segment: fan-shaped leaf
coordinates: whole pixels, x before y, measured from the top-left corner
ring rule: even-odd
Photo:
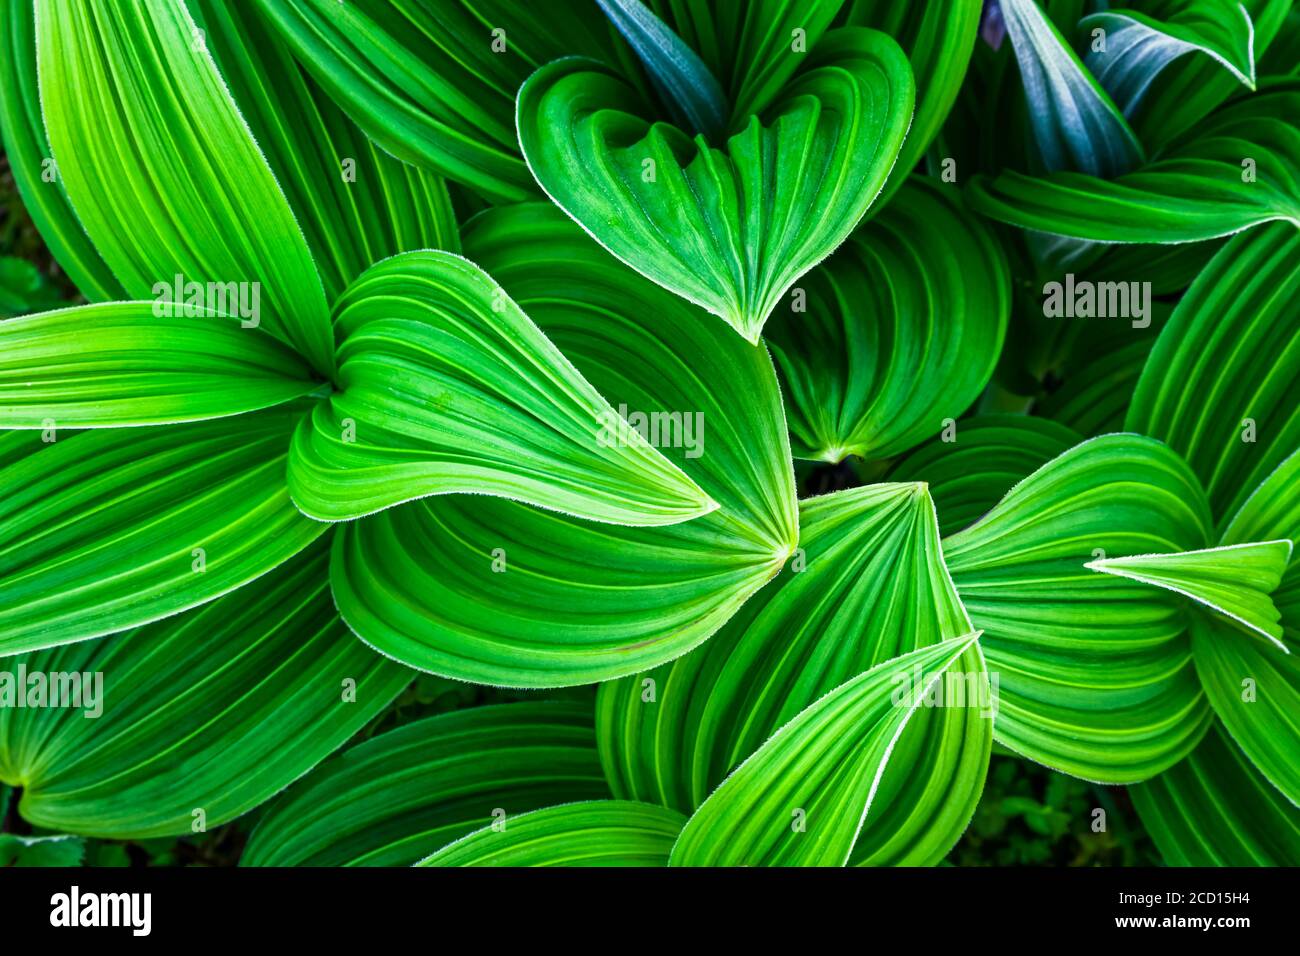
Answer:
[[[212,827],[241,815],[287,785],[358,731],[410,681],[411,672],[370,651],[342,626],[328,596],[323,542],[245,590],[192,612],[123,635],[9,659],[8,664],[31,675],[82,675],[83,708],[0,708],[0,778],[24,788],[19,810],[30,823],[87,835],[138,838],[192,833],[196,825]],[[85,687],[95,685],[93,707],[86,707]]]
[[[195,316],[157,314],[156,303],[126,302],[84,306],[0,322],[0,428],[76,428],[109,425],[143,425],[218,417],[268,407],[306,395],[320,386],[298,355],[259,329],[241,327],[238,319],[207,313]]]
[[[598,761],[590,704],[542,701],[476,707],[420,720],[375,737],[322,764],[279,799],[261,819],[241,857],[241,866],[407,866],[492,820],[498,807],[512,827],[519,814],[559,803],[602,798],[610,795]]]
[[[1110,435],[1086,441],[1051,461],[1015,486],[979,523],[944,540],[945,557],[974,626],[985,631],[982,643],[990,671],[1000,677],[997,740],[1011,749],[1064,772],[1103,782],[1133,782],[1163,771],[1191,751],[1211,717],[1191,664],[1183,610],[1174,594],[1088,570],[1086,563],[1101,557],[1195,549],[1207,543],[1211,523],[1203,492],[1185,463],[1159,442],[1133,435]]]
[[[871,459],[888,458],[941,431],[946,418],[958,418],[978,396],[992,374],[1001,347],[1010,305],[1010,281],[1005,257],[990,233],[963,209],[956,192],[917,177],[883,212],[859,228],[834,257],[804,277],[789,299],[789,308],[778,308],[767,325],[766,338],[781,373],[795,456],[837,462],[851,454]]]
[[[32,650],[110,633],[162,618],[210,600],[265,573],[310,544],[326,527],[301,515],[290,500],[283,476],[290,433],[302,409],[286,408],[166,428],[96,430],[65,435],[47,429],[40,438],[30,431],[8,433],[23,437],[27,452],[1,456],[0,484],[7,490],[0,502],[0,655]]]
[[[485,266],[592,384],[630,420],[657,415],[680,428],[656,428],[663,451],[720,506],[718,510],[689,522],[653,529],[594,524],[500,499],[477,496],[441,496],[394,509],[341,528],[333,571],[335,595],[344,618],[366,641],[413,666],[474,681],[521,686],[556,686],[614,678],[672,659],[703,641],[781,568],[796,543],[797,519],[785,424],[773,367],[763,349],[750,347],[720,323],[636,275],[603,252],[555,208],[537,204],[490,211],[479,217],[465,235],[466,252]]]
[[[718,506],[636,432],[620,441],[619,416],[486,272],[457,255],[430,251],[401,254],[369,268],[337,302],[339,389],[317,407],[295,436],[288,481],[296,503],[309,515],[326,521],[353,518],[416,498],[451,493],[487,494],[510,498],[593,520],[640,525],[671,524],[705,514]]]
[[[332,370],[332,348],[328,309],[319,273],[285,196],[238,110],[207,49],[205,37],[182,4],[161,0],[122,4],[107,0],[37,0],[37,45],[42,108],[51,147],[71,203],[89,236],[131,298],[156,296],[156,283],[171,284],[176,276],[199,283],[246,283],[267,301],[257,317],[266,329],[290,344],[324,374]],[[122,180],[118,188],[104,189],[104,182]]]
[[[540,69],[519,90],[519,141],[531,170],[547,194],[611,252],[643,275],[726,320],[752,343],[757,341],[766,318],[789,287],[847,237],[881,190],[906,135],[915,93],[907,60],[892,39],[875,31],[848,28],[827,34],[810,54],[805,68],[787,84],[779,101],[760,116],[749,116],[724,145],[691,138],[673,126],[644,120],[648,107],[633,87],[608,66],[580,58],[566,58]]]
[[[925,701],[936,686],[952,686],[948,678],[967,665],[980,663],[975,634],[922,648],[879,665],[845,683],[799,713],[729,775],[691,817],[674,846],[670,863],[677,866],[792,865],[844,865],[872,808],[879,782],[889,763],[894,746],[915,714],[930,706]],[[989,718],[970,717],[976,706],[965,702],[957,706],[941,695],[933,716],[968,728],[964,745],[978,750],[982,727],[984,759],[987,760]],[[974,780],[976,794],[983,771]]]

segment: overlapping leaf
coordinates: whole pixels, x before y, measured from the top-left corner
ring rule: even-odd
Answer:
[[[466,253],[490,272],[577,368],[626,417],[660,415],[660,449],[721,506],[716,512],[669,528],[628,528],[588,522],[485,496],[443,496],[405,505],[340,528],[332,573],[340,613],[367,642],[416,667],[473,681],[521,686],[555,686],[614,678],[675,658],[707,638],[780,568],[794,546],[797,526],[786,430],[774,370],[764,350],[751,347],[725,327],[619,265],[553,207],[524,205],[481,215],[465,236]]]
[[[966,665],[979,660],[975,634],[924,647],[883,663],[841,685],[799,713],[729,775],[691,817],[672,850],[670,864],[679,866],[790,865],[842,865],[847,862],[865,821],[869,818],[882,774],[887,770],[895,743],[913,716],[926,707],[926,694]],[[974,715],[975,706],[969,702],[957,707],[943,698],[945,705],[933,709],[941,719],[967,727],[965,744],[974,750],[981,734],[987,748],[989,719]],[[975,786],[983,779],[983,768],[976,773]],[[919,686],[912,681],[915,673],[924,683]]]
[[[416,864],[433,867],[468,866],[530,866],[638,867],[666,865],[672,847],[686,820],[681,814],[663,807],[626,801],[604,800],[583,802],[546,808],[503,820],[503,826],[489,825],[447,846]]]
[[[41,652],[9,661],[30,674],[80,675],[97,688],[89,707],[83,690],[82,707],[0,708],[0,779],[23,788],[21,812],[33,824],[79,834],[132,838],[200,832],[241,815],[287,785],[350,737],[386,705],[410,679],[410,672],[367,649],[343,627],[329,599],[325,572],[327,550],[322,543],[260,580],[256,588],[222,599],[202,609],[111,638]]]
[[[598,799],[610,795],[598,761],[590,704],[543,701],[478,707],[416,721],[365,742],[324,763],[284,795],[260,821],[241,857],[241,866],[407,866],[493,820],[498,810],[512,827],[520,814],[555,804]]]
[[[914,85],[907,60],[893,39],[874,31],[849,27],[827,34],[807,56],[805,67],[783,88],[781,98],[762,114],[743,118],[725,144],[694,138],[668,124],[648,121],[650,107],[638,91],[609,66],[573,56],[542,67],[519,90],[519,142],[532,172],[548,195],[619,259],[656,282],[724,319],[751,342],[756,342],[766,319],[790,285],[843,242],[881,190],[901,148],[913,107]]]
[[[211,600],[265,573],[310,544],[326,527],[303,516],[292,504],[283,478],[289,437],[301,410],[287,408],[166,428],[19,432],[0,456],[0,481],[7,492],[0,501],[0,653],[13,654],[111,633],[161,618]]]
[[[336,306],[339,387],[296,432],[288,479],[296,503],[309,515],[326,521],[353,518],[421,497],[453,493],[487,494],[509,498],[593,520],[636,525],[670,524],[707,514],[717,505],[638,434],[617,441],[617,413],[486,272],[457,255],[430,251],[406,253],[372,266],[346,292]]]
[[[880,214],[859,228],[835,256],[806,276],[769,322],[765,336],[781,374],[795,456],[837,462],[850,454],[873,459],[890,457],[941,431],[946,419],[959,417],[984,389],[1000,353],[1010,305],[1010,285],[1006,259],[990,233],[964,210],[955,191],[917,178]]]
[[[151,302],[121,302],[84,306],[0,322],[0,428],[73,428],[178,422],[225,416],[267,407],[307,395],[319,387],[304,362],[283,344],[257,329],[241,327],[240,319],[204,313],[193,316],[181,315],[184,307],[160,310]]]
[[[1087,569],[1086,563],[1097,558],[1195,549],[1207,544],[1212,526],[1203,491],[1186,465],[1169,447],[1136,435],[1110,435],[1086,441],[1047,463],[1012,489],[979,523],[943,541],[946,560],[974,626],[984,631],[982,643],[991,673],[999,676],[1000,703],[995,730],[999,743],[1049,766],[1094,781],[1121,783],[1145,779],[1171,766],[1194,748],[1211,716],[1192,666],[1184,610],[1175,594]]]
[[[154,285],[182,276],[184,281],[257,284],[263,328],[290,344],[323,374],[332,370],[332,345],[328,309],[320,276],[284,194],[240,114],[206,46],[205,37],[182,4],[161,0],[122,5],[111,0],[37,0],[37,47],[42,107],[50,145],[71,203],[91,240],[129,296],[143,300],[155,296]],[[106,190],[102,184],[121,180],[121,186]]]

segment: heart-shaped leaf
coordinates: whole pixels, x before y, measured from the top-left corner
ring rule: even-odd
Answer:
[[[366,641],[412,666],[476,682],[536,687],[583,683],[623,676],[679,656],[706,639],[782,567],[796,543],[797,514],[784,417],[774,369],[764,349],[751,347],[720,323],[638,276],[607,255],[552,205],[533,204],[493,210],[478,217],[465,234],[466,252],[484,265],[593,385],[657,443],[721,507],[704,517],[664,528],[631,528],[589,522],[487,496],[443,496],[405,505],[341,528],[332,572],[336,599],[344,618]]]
[[[19,812],[32,824],[86,835],[133,839],[194,833],[224,823],[255,807],[301,775],[363,727],[411,680],[411,672],[366,648],[342,625],[329,599],[326,574],[327,547],[321,542],[249,588],[195,611],[118,636],[8,659],[5,669],[26,672],[28,708],[0,707],[0,779],[24,788]],[[80,677],[81,707],[29,706],[38,675],[52,692]]]
[[[847,238],[880,191],[898,155],[913,109],[914,85],[906,58],[893,39],[871,30],[848,28],[828,33],[808,55],[806,67],[787,84],[780,99],[762,114],[740,118],[723,148],[663,123],[647,122],[644,98],[612,68],[581,58],[562,59],[540,69],[520,89],[518,105],[519,140],[530,169],[548,195],[612,253],[645,276],[726,320],[750,342],[757,342],[766,318],[790,286]]]
[[[982,643],[991,674],[1000,676],[997,741],[1015,751],[1061,771],[1095,781],[1121,783],[1145,779],[1175,764],[1193,748],[1212,717],[1191,664],[1184,609],[1172,593],[1088,570],[1086,563],[1102,557],[1196,549],[1206,544],[1212,528],[1204,493],[1186,464],[1164,444],[1136,435],[1110,435],[1086,441],[1051,461],[1020,482],[979,523],[944,540],[945,558],[974,626],[985,631]]]
[[[111,425],[143,425],[211,418],[264,408],[304,396],[320,387],[302,360],[291,350],[257,328],[241,328],[239,319],[203,312],[197,315],[159,313],[156,302],[122,302],[78,307],[0,322],[0,428],[78,428]]]
[[[704,515],[718,506],[637,432],[622,429],[622,419],[484,270],[454,254],[429,251],[400,254],[368,269],[336,303],[339,389],[317,407],[295,436],[287,478],[295,501],[308,516],[331,521],[359,517],[415,498],[452,493],[488,494],[513,499],[592,520],[635,525],[671,524]]]
[[[598,800],[555,806],[504,819],[457,840],[416,864],[423,867],[485,866],[529,867],[546,866],[611,867],[650,867],[666,865],[670,851],[687,818],[663,807],[626,801]]]
[[[239,860],[245,866],[401,866],[411,864],[501,815],[512,827],[522,813],[556,804],[610,796],[598,761],[590,702],[532,701],[470,708],[416,721],[375,737],[323,763],[276,802],[260,820]]]
[[[955,686],[949,678],[980,664],[975,634],[921,648],[879,665],[836,688],[799,713],[730,774],[690,818],[672,850],[671,866],[795,865],[844,866],[872,808],[882,774],[886,771],[894,746],[915,714],[930,707],[934,718],[969,728],[968,745],[974,748],[981,732],[987,749],[989,719],[976,716],[974,703],[957,703],[934,688]],[[938,704],[926,702],[936,692]]]
[[[961,416],[991,378],[1001,348],[1010,306],[1010,281],[1005,257],[990,233],[964,209],[956,191],[917,177],[881,213],[859,228],[837,254],[805,277],[769,321],[765,335],[781,374],[795,456],[836,462],[851,454],[870,459],[888,458],[939,432],[947,419]]]
[[[149,622],[207,602],[262,575],[310,544],[326,527],[303,516],[292,504],[283,478],[289,438],[302,409],[284,408],[166,428],[106,429],[67,434],[54,430],[0,432],[0,485],[7,490],[0,502],[0,654],[11,654],[99,636]]]

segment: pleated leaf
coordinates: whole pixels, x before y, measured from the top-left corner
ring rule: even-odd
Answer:
[[[718,506],[639,434],[619,442],[618,414],[486,272],[456,254],[428,251],[402,254],[370,267],[335,305],[339,340],[337,388],[296,433],[287,479],[296,504],[311,517],[332,521],[354,518],[418,498],[453,493],[487,494],[518,500],[590,520],[637,525],[671,524],[704,515]]]
[[[0,428],[71,428],[169,423],[219,417],[264,408],[304,396],[320,386],[301,359],[287,347],[257,328],[242,328],[239,319],[209,313],[194,315],[159,313],[154,302],[119,302],[77,307],[0,322]]]
[[[7,490],[0,502],[0,655],[32,650],[111,633],[171,615],[217,597],[264,574],[310,544],[326,527],[303,516],[292,504],[283,477],[290,433],[301,411],[288,408],[165,428],[95,430],[87,432],[13,432],[24,444],[0,455],[0,485]]]
[[[517,686],[555,686],[611,679],[675,658],[706,639],[782,567],[796,543],[797,518],[785,423],[774,370],[765,350],[749,346],[727,328],[633,273],[601,250],[558,210],[549,205],[529,204],[483,213],[465,234],[466,252],[486,268],[625,420],[642,426],[665,454],[721,507],[701,518],[671,526],[638,528],[593,523],[499,498],[476,495],[434,497],[386,511],[340,529],[332,572],[336,599],[344,618],[368,643],[415,667],[472,681]]]
[[[41,99],[49,141],[69,197],[81,223],[130,298],[152,299],[157,282],[171,284],[176,276],[199,283],[258,283],[261,326],[294,347],[322,374],[331,371],[332,348],[328,309],[321,281],[302,232],[272,172],[218,72],[201,31],[183,4],[162,0],[123,4],[108,0],[37,0],[37,44]]]
[[[1285,650],[1281,637],[1280,613],[1269,597],[1278,586],[1293,551],[1292,541],[1284,540],[1240,544],[1174,554],[1154,554],[1096,560],[1087,565],[1094,570],[1146,583],[1181,594]]]
[[[879,781],[889,763],[894,745],[915,713],[930,706],[933,718],[969,727],[963,745],[977,749],[982,725],[986,761],[989,719],[965,719],[974,706],[952,704],[946,696],[940,706],[926,705],[926,694],[979,657],[975,634],[925,647],[879,665],[836,688],[799,713],[729,775],[690,818],[672,850],[671,866],[836,866],[845,864],[873,807]]]
[[[1001,348],[1010,309],[1010,280],[1005,256],[991,234],[964,209],[955,191],[916,177],[879,215],[859,228],[837,254],[803,278],[770,319],[765,335],[781,374],[795,456],[837,463],[850,454],[874,460],[894,456],[941,430],[946,419],[959,417],[980,394],[993,372]]]
[[[745,759],[802,710],[856,675],[911,651],[968,632],[971,627],[941,560],[933,506],[922,484],[880,484],[806,500],[800,510],[800,549],[781,576],[747,603],[740,613],[703,647],[656,670],[601,685],[596,721],[603,763],[616,795],[693,811]],[[878,814],[888,826],[869,821],[859,853],[875,860],[928,865],[945,855],[970,819],[987,763],[992,720],[983,720],[984,745],[962,746],[967,731],[979,742],[979,727],[918,715],[903,749],[917,757],[885,772]]]
[[[1205,54],[1251,90],[1255,88],[1255,66],[1253,58],[1254,27],[1248,10],[1236,0],[1158,0],[1154,3],[1138,3],[1135,8],[1108,9],[1083,18],[1078,25],[1081,32],[1105,31],[1104,49],[1091,48],[1084,63],[1127,117],[1132,114],[1159,73],[1178,58],[1195,53]]]
[[[610,795],[598,761],[590,704],[541,701],[476,707],[420,720],[375,737],[325,762],[281,797],[260,820],[239,860],[245,866],[408,866],[503,814],[508,826],[524,813],[556,804],[599,799]]]
[[[78,674],[95,687],[93,708],[82,707],[0,708],[0,778],[24,789],[19,812],[34,825],[85,835],[134,839],[202,832],[243,814],[286,786],[351,737],[388,704],[411,679],[410,671],[381,657],[357,641],[340,622],[329,598],[326,573],[327,549],[322,542],[240,592],[195,611],[118,636],[8,659],[7,669],[32,674]]]
[[[126,293],[84,231],[70,204],[47,140],[38,87],[34,2],[7,2],[0,14],[0,138],[24,208],[35,224],[48,250],[78,288],[91,302],[127,298]]]
[[[1253,767],[1217,721],[1195,751],[1184,761],[1160,775],[1129,789],[1141,821],[1169,866],[1300,866],[1300,809],[1293,805]]]
[[[564,55],[579,54],[613,62],[618,56],[613,30],[590,0],[551,0],[541,5],[514,0],[453,0],[435,3],[382,0],[256,0],[260,8],[318,83],[376,143],[398,158],[444,175],[497,203],[533,198],[537,190],[518,152],[515,124],[515,95],[522,82],[540,66]]]
[[[1088,440],[1057,457],[1017,484],[979,523],[944,540],[945,558],[974,626],[984,631],[982,642],[990,673],[999,675],[1000,700],[995,733],[999,744],[1063,772],[1098,782],[1128,783],[1160,773],[1190,752],[1208,724],[1211,715],[1191,664],[1184,608],[1175,594],[1087,569],[1089,560],[1199,548],[1206,544],[1212,528],[1204,494],[1187,465],[1166,446],[1145,437],[1120,434]]]
[[[654,867],[667,865],[670,851],[687,818],[663,807],[626,801],[597,800],[550,807],[503,820],[500,828],[491,824],[441,849],[416,865],[430,867],[490,866],[525,867]]]
[[[331,303],[369,265],[400,252],[432,248],[456,251],[459,244],[456,223],[444,182],[433,173],[402,163],[372,143],[302,70],[263,14],[254,5],[213,0],[197,0],[190,5],[224,79],[283,190],[302,229]]]
[[[1083,439],[1070,429],[1046,419],[1021,415],[989,413],[954,423],[953,441],[944,441],[942,433],[897,462],[887,474],[890,481],[926,481],[937,512],[941,533],[947,536],[967,527],[990,511],[1015,484]]]
[[[1135,390],[1126,427],[1165,441],[1188,461],[1207,490],[1215,515],[1222,524],[1300,443],[1300,231],[1279,222],[1234,238],[1214,258],[1179,303],[1156,344]],[[1286,534],[1236,540],[1262,540]]]
[[[915,89],[907,59],[892,39],[872,30],[849,28],[828,33],[807,56],[807,62],[769,109],[732,126],[734,133],[724,144],[691,137],[674,126],[647,121],[648,107],[637,90],[610,67],[575,56],[541,68],[521,87],[518,106],[519,140],[530,169],[548,195],[614,255],[655,282],[723,318],[751,343],[757,341],[766,319],[790,286],[847,238],[880,191],[898,155],[911,116]]]
[[[1122,174],[1143,161],[1141,144],[1108,94],[1084,66],[1049,18],[1042,13],[1036,0],[1001,0],[1000,8],[1019,66],[1035,140],[1041,158],[1048,171],[1068,170],[1106,178]]]
[[[1057,235],[1102,242],[1147,243],[1183,243],[1231,235],[1253,226],[1279,219],[1300,225],[1300,131],[1281,118],[1300,112],[1300,93],[1284,87],[1236,101],[1197,126],[1194,136],[1175,145],[1138,170],[1109,180],[1074,172],[1056,172],[1039,178],[1008,169],[993,179],[976,175],[969,188],[969,199],[974,210],[1012,225]]]
[[[891,0],[852,0],[846,5],[845,23],[877,29],[894,37],[907,54],[916,80],[917,100],[911,126],[894,170],[875,208],[887,208],[891,197],[903,186],[938,134],[957,98],[977,41],[983,3],[979,0],[950,0],[946,3],[898,3]],[[832,6],[820,1],[819,7]]]

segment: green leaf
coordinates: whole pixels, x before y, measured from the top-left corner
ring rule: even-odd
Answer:
[[[1009,169],[993,179],[975,176],[967,196],[974,210],[1009,224],[1053,234],[1102,242],[1147,243],[1183,243],[1225,236],[1277,219],[1300,226],[1300,131],[1279,117],[1300,113],[1300,92],[1281,87],[1233,102],[1197,127],[1195,137],[1175,145],[1137,171],[1108,180],[1073,172],[1058,172],[1037,178]]]
[[[283,403],[310,393],[319,386],[302,360],[291,350],[257,328],[241,328],[239,320],[208,313],[190,317],[177,310],[159,310],[154,302],[123,302],[76,307],[0,322],[0,428],[73,428],[181,422],[236,414]]]
[[[85,855],[85,841],[78,837],[66,835],[26,837],[8,833],[0,833],[0,867],[78,867],[82,865]]]
[[[265,17],[255,6],[218,0],[193,0],[190,5],[219,69],[302,228],[330,303],[371,264],[403,251],[434,248],[457,251],[459,244],[456,221],[444,182],[435,175],[400,162],[371,142],[301,69]]]
[[[614,62],[618,57],[612,29],[587,0],[549,0],[544,4],[521,3],[516,0],[479,0],[469,3],[394,2],[386,0],[257,0],[259,7],[316,81],[377,144],[398,158],[460,182],[496,203],[534,198],[537,189],[518,152],[515,124],[515,95],[523,80],[538,67],[563,55],[580,54]]]
[[[1118,109],[1034,0],[1001,0],[1000,7],[1018,62],[1036,142],[1043,162],[1049,171],[1069,170],[1107,178],[1122,174],[1144,161],[1141,145]]]
[[[540,701],[476,707],[420,720],[380,735],[326,761],[281,797],[262,817],[240,859],[241,866],[407,866],[492,820],[493,811],[500,807],[512,826],[519,814],[559,803],[602,798],[609,794],[597,756],[590,704]]]
[[[412,673],[369,650],[343,627],[329,599],[325,569],[327,549],[322,542],[249,588],[195,611],[112,638],[43,651],[7,662],[15,670],[25,668],[30,692],[32,675],[82,675],[82,707],[0,708],[0,779],[23,788],[20,812],[32,824],[86,835],[135,839],[200,832],[237,817],[275,794],[355,734],[409,682]],[[93,701],[83,690],[94,684]]]
[[[751,347],[720,323],[621,266],[552,205],[530,204],[484,212],[465,233],[466,252],[485,267],[587,379],[630,420],[639,415],[675,416],[682,430],[658,429],[660,449],[721,507],[696,520],[654,529],[597,524],[484,495],[452,495],[425,499],[341,527],[332,573],[336,600],[345,619],[367,642],[414,667],[477,682],[537,687],[585,683],[622,676],[679,656],[706,639],[782,567],[795,545],[798,525],[787,434],[775,373],[764,349]]]
[[[1293,549],[1292,541],[1284,540],[1238,544],[1174,554],[1151,554],[1096,560],[1087,565],[1090,569],[1146,583],[1181,594],[1282,648],[1280,614],[1269,596],[1278,586]]]
[[[1035,405],[1035,412],[1077,432],[1081,436],[1091,437],[1122,430],[1133,392],[1152,349],[1153,341],[1144,337],[1100,356],[1069,373],[1062,386]]]
[[[1081,441],[1081,436],[1066,427],[1045,419],[1004,413],[990,413],[955,422],[952,442],[937,436],[897,462],[886,475],[892,481],[926,481],[938,514],[941,533],[948,536],[974,523],[992,509],[1007,492],[1024,477]]]
[[[995,734],[999,744],[1063,772],[1104,783],[1132,783],[1165,770],[1193,749],[1212,716],[1191,665],[1183,607],[1172,593],[1088,570],[1087,562],[1098,558],[1195,549],[1206,545],[1212,527],[1204,494],[1185,462],[1161,443],[1135,435],[1110,435],[1088,440],[1047,463],[1019,484],[979,523],[944,540],[944,553],[955,583],[975,627],[984,631],[982,644],[991,674],[1000,675],[1000,702]]]
[[[112,0],[37,0],[37,45],[41,98],[49,141],[71,203],[91,239],[131,298],[146,299],[158,296],[157,284],[171,285],[175,276],[199,283],[245,283],[257,291],[263,327],[299,351],[320,373],[332,372],[332,340],[324,289],[306,242],[281,189],[229,93],[206,46],[206,40],[183,4],[158,0],[123,5]]]
[[[1010,280],[1005,257],[992,235],[963,208],[956,191],[916,177],[882,213],[860,227],[836,255],[804,277],[785,307],[774,311],[765,335],[781,374],[795,456],[837,463],[850,454],[874,460],[894,456],[941,430],[946,419],[959,417],[973,403],[991,377],[1001,349],[1010,307]]]
[[[22,202],[51,254],[80,290],[91,302],[126,298],[126,294],[86,234],[71,207],[47,141],[38,85],[36,57],[35,6],[33,2],[6,3],[0,14],[0,138]]]
[[[484,866],[530,867],[549,866],[610,867],[646,867],[666,865],[673,843],[685,823],[685,816],[658,806],[624,801],[598,800],[551,807],[504,819],[501,827],[492,824],[442,848],[416,865],[434,867]]]
[[[926,694],[965,667],[980,663],[974,634],[919,649],[879,665],[849,680],[799,713],[739,766],[692,815],[673,848],[670,864],[680,866],[792,865],[831,866],[846,864],[865,821],[869,818],[880,779],[888,766],[894,746],[915,713],[932,707],[931,718],[965,728],[964,746],[977,749],[982,735],[985,762],[989,745],[988,719],[975,716],[975,706],[951,704],[945,696],[940,707],[926,704]],[[983,776],[982,769],[973,780],[976,795]]]
[[[1173,768],[1129,790],[1143,824],[1162,853],[1167,866],[1300,866],[1300,809],[1288,802],[1248,761],[1217,721],[1191,756]]]
[[[602,762],[616,794],[690,812],[786,722],[848,679],[908,652],[970,631],[970,623],[942,564],[933,507],[923,485],[884,484],[866,486],[801,502],[799,550],[782,575],[748,602],[735,618],[701,648],[653,671],[601,685],[596,708]],[[983,719],[983,734],[959,721],[932,721],[922,713],[896,749],[910,757],[888,767],[880,783],[881,799],[860,840],[856,856],[875,863],[933,864],[949,850],[970,819],[987,764],[992,721]],[[970,747],[962,745],[966,733],[974,734]]]
[[[302,409],[286,408],[166,428],[96,430],[66,435],[56,431],[3,433],[22,439],[0,458],[0,483],[7,491],[0,503],[0,654],[12,654],[107,634],[152,621],[207,602],[264,574],[310,544],[326,527],[302,516],[292,504],[283,478],[289,435]]]
[[[1219,617],[1199,612],[1192,621],[1192,647],[1198,673],[1210,701],[1227,731],[1252,763],[1291,803],[1300,806],[1300,656],[1300,644],[1292,637],[1282,649],[1266,646]]]
[[[1092,47],[1084,63],[1128,117],[1132,115],[1158,74],[1179,57],[1198,52],[1206,55],[1249,89],[1255,89],[1255,66],[1253,58],[1254,28],[1249,12],[1236,0],[1161,0],[1146,4],[1150,16],[1142,7],[1104,10],[1083,18],[1079,23],[1080,32],[1104,31],[1104,49]]]
[[[680,126],[710,138],[717,138],[725,133],[728,107],[721,86],[700,57],[639,0],[595,0],[601,9],[629,43],[650,75],[653,83]]]
[[[751,343],[757,342],[765,320],[787,290],[849,235],[880,191],[898,155],[913,108],[914,86],[907,60],[892,39],[875,31],[850,28],[828,33],[808,55],[804,69],[785,86],[781,98],[761,115],[748,116],[724,145],[689,136],[668,124],[647,122],[644,98],[609,66],[573,56],[542,67],[519,90],[519,139],[530,169],[548,195],[612,253],[645,276],[724,319]]]
[[[486,272],[456,254],[428,251],[402,254],[370,267],[337,302],[338,388],[296,432],[287,479],[296,504],[310,517],[332,521],[354,518],[421,497],[454,493],[493,494],[596,521],[637,525],[671,524],[706,514],[718,505],[637,433],[623,435],[618,414]]]
[[[1136,388],[1126,423],[1128,428],[1161,439],[1185,457],[1206,488],[1214,513],[1221,523],[1300,445],[1300,278],[1300,231],[1280,222],[1233,238],[1214,258],[1179,303],[1156,344]],[[1270,535],[1248,541],[1289,535]]]
[[[977,42],[983,3],[979,0],[950,0],[946,3],[898,3],[891,0],[852,0],[847,9],[846,23],[880,30],[894,37],[907,54],[916,80],[917,98],[913,119],[897,163],[875,208],[889,208],[890,198],[901,188],[933,142],[957,99]],[[834,5],[819,2],[819,6]]]

